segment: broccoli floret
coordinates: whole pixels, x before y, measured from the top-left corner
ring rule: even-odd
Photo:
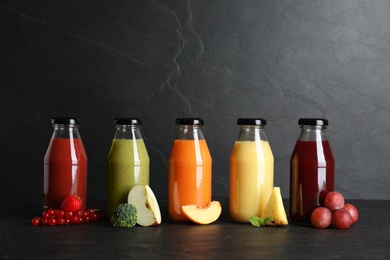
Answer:
[[[137,213],[136,208],[133,204],[124,203],[119,205],[118,205],[114,211],[113,215],[111,216],[110,220],[113,226],[116,227],[130,228],[136,225],[137,219]]]

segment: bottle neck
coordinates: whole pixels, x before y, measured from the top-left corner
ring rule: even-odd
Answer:
[[[140,126],[128,125],[116,125],[116,130],[115,134],[114,139],[143,139],[142,136],[141,128]]]
[[[194,125],[179,125],[179,130],[177,134],[175,139],[180,140],[200,140],[205,139],[204,136],[202,129],[202,126]]]
[[[325,133],[326,131],[326,127],[324,126],[316,126],[306,125],[302,125],[301,128],[301,133],[299,139],[301,141],[327,141],[327,138]]]
[[[240,131],[238,136],[237,141],[267,141],[267,139],[264,131],[262,126],[254,125],[241,125],[240,127]]]
[[[53,138],[68,138],[72,139],[76,138],[80,138],[79,129],[78,131],[79,125],[75,124],[54,124],[53,127],[54,127],[54,131],[52,137]]]

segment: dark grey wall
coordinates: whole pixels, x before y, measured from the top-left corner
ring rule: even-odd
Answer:
[[[10,1],[0,1],[0,110],[2,122],[0,147],[2,161],[0,172],[9,179],[2,181],[1,193],[13,196],[28,196],[40,200],[42,191],[43,159],[52,131],[50,120],[51,116],[76,115],[82,119],[81,132],[89,158],[89,198],[99,202],[104,200],[105,159],[114,133],[112,118],[119,116],[142,117],[144,124],[144,132],[151,161],[151,185],[159,197],[166,197],[167,187],[167,160],[176,131],[175,118],[188,116],[201,117],[205,120],[205,133],[213,159],[213,196],[228,196],[229,156],[238,131],[235,120],[240,117],[262,117],[268,120],[266,132],[275,156],[275,185],[282,187],[282,195],[287,198],[289,191],[289,159],[299,132],[297,121],[299,117],[326,117],[330,122],[328,133],[336,161],[336,188],[348,198],[389,199],[390,173],[390,108],[390,2],[385,0],[349,1],[276,0],[260,1],[44,1]]]

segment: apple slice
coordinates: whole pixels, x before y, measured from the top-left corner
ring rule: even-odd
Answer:
[[[280,187],[274,187],[272,191],[271,195],[266,205],[264,210],[261,214],[260,217],[264,218],[271,217],[273,218],[272,224],[276,226],[281,226],[288,225],[288,222],[286,212],[284,207],[280,189]]]
[[[209,205],[203,208],[199,208],[195,205],[188,205],[182,206],[182,211],[185,216],[190,220],[193,222],[200,224],[209,224],[217,220],[221,214],[222,210],[222,209],[221,205],[219,201],[212,201]]]
[[[141,226],[152,226],[157,225],[161,223],[161,214],[159,206],[156,198],[151,188],[147,185],[136,184],[130,191],[128,195],[128,203],[134,205],[137,210],[137,223]]]

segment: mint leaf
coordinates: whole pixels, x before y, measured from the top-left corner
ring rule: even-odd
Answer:
[[[265,225],[273,220],[273,218],[271,217],[263,218],[255,216],[253,216],[249,218],[250,223],[254,226],[257,227],[265,226]]]
[[[256,216],[253,216],[249,218],[250,223],[254,226],[256,227],[260,227],[261,225],[260,218]]]
[[[273,218],[272,217],[268,217],[264,219],[264,223],[266,224],[273,221]]]

